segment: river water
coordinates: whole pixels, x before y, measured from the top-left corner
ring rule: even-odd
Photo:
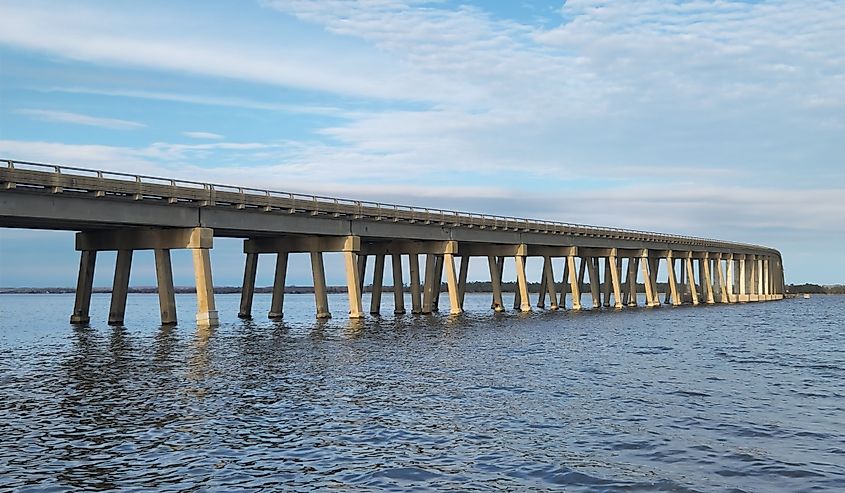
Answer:
[[[467,294],[468,313],[462,316],[394,316],[388,302],[384,317],[354,324],[345,318],[345,296],[330,296],[335,318],[323,324],[314,320],[311,295],[287,295],[285,322],[237,320],[238,295],[217,295],[221,327],[199,331],[193,324],[193,296],[177,295],[181,326],[160,328],[156,295],[129,295],[126,328],[107,327],[108,295],[93,295],[91,327],[74,328],[66,323],[74,301],[71,295],[0,295],[0,490],[49,491],[117,489],[186,491],[190,490],[485,491],[845,491],[845,296],[751,304],[587,312],[490,313],[490,295]],[[267,313],[270,296],[256,295],[255,313]]]

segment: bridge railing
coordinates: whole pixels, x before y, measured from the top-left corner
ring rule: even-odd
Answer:
[[[170,203],[197,204],[203,206],[231,206],[237,209],[257,208],[268,211],[351,217],[355,219],[433,224],[482,229],[493,229],[593,237],[723,248],[738,247],[771,250],[763,246],[683,235],[675,235],[620,228],[604,227],[548,220],[503,216],[330,197],[168,178],[24,161],[6,160],[6,166],[0,166],[0,182],[7,184],[6,188],[19,185],[27,187],[49,188],[53,193],[74,192],[92,192],[99,197],[107,195],[129,197],[135,200],[165,200]]]

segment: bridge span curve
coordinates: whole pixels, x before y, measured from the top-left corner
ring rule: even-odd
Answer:
[[[330,318],[323,260],[324,252],[344,253],[350,318],[365,317],[362,301],[363,281],[369,257],[375,258],[370,314],[380,313],[385,261],[391,257],[396,314],[405,314],[403,260],[408,264],[411,313],[428,314],[437,311],[444,272],[451,314],[462,313],[469,259],[480,256],[488,265],[492,290],[492,310],[503,311],[502,272],[505,260],[513,258],[516,268],[514,310],[532,310],[525,269],[526,259],[533,256],[544,259],[537,304],[538,308],[581,310],[581,290],[589,290],[593,309],[637,306],[637,292],[644,293],[647,307],[661,306],[658,285],[661,267],[665,266],[665,305],[757,302],[784,298],[783,262],[779,251],[768,247],[706,238],[334,198],[12,160],[0,165],[0,227],[77,231],[76,248],[80,253],[80,265],[72,323],[87,323],[97,251],[117,251],[109,324],[123,324],[133,250],[154,249],[162,324],[176,323],[175,300],[170,258],[170,249],[190,249],[193,256],[198,303],[197,324],[214,326],[218,321],[213,292],[210,251],[214,236],[244,238],[245,267],[239,317],[251,317],[258,255],[269,254],[277,256],[270,318],[282,317],[288,254],[300,252],[310,253],[318,318]],[[555,276],[555,259],[563,259],[561,276]],[[420,270],[420,256],[425,256],[424,271]]]

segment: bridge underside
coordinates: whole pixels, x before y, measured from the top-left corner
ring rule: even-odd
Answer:
[[[81,252],[79,277],[72,323],[87,323],[96,251],[118,251],[109,323],[122,324],[133,250],[153,249],[155,253],[162,323],[176,323],[170,253],[171,248],[192,249],[196,276],[198,304],[197,322],[203,325],[217,324],[209,253],[215,236],[244,238],[245,268],[240,317],[251,317],[257,259],[260,254],[276,255],[276,268],[270,318],[283,315],[284,285],[289,253],[310,253],[318,318],[330,317],[322,253],[337,252],[344,254],[350,318],[364,317],[361,294],[368,258],[375,259],[370,314],[380,313],[385,260],[391,257],[395,313],[405,313],[403,271],[408,272],[412,314],[437,312],[444,272],[451,314],[462,313],[469,259],[482,257],[489,267],[493,310],[505,310],[502,298],[502,270],[506,259],[513,259],[516,269],[514,309],[532,310],[524,266],[528,257],[543,257],[543,270],[536,307],[581,310],[581,290],[589,291],[593,309],[636,306],[638,293],[644,294],[647,307],[659,307],[658,282],[663,268],[664,303],[674,305],[748,302],[783,299],[782,259],[776,250],[750,245],[677,236],[504,218],[478,217],[436,211],[410,212],[377,204],[334,205],[321,198],[275,200],[267,192],[266,205],[243,198],[220,201],[221,191],[205,196],[190,188],[166,187],[162,190],[113,191],[126,185],[98,178],[90,181],[37,171],[20,172],[11,167],[0,169],[0,227],[47,229],[78,231],[76,248]],[[562,259],[562,272],[555,273],[555,259]],[[426,259],[421,272],[420,256]]]

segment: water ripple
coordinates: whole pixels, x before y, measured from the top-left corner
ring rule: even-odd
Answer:
[[[338,317],[328,322],[312,322],[313,300],[306,296],[289,296],[285,322],[227,320],[226,315],[236,313],[237,296],[219,296],[223,325],[214,330],[156,326],[156,297],[131,296],[127,327],[93,326],[73,329],[64,324],[72,296],[0,297],[5,324],[0,330],[0,490],[31,491],[105,490],[148,491],[240,490],[445,491],[845,491],[845,334],[845,304],[837,297],[754,305],[585,313],[490,314],[487,296],[468,295],[469,313],[456,320],[447,316],[382,318],[359,323]],[[108,298],[95,294],[93,320],[104,320]],[[180,319],[191,320],[190,297],[179,296]],[[269,296],[256,297],[256,314],[267,308]]]

